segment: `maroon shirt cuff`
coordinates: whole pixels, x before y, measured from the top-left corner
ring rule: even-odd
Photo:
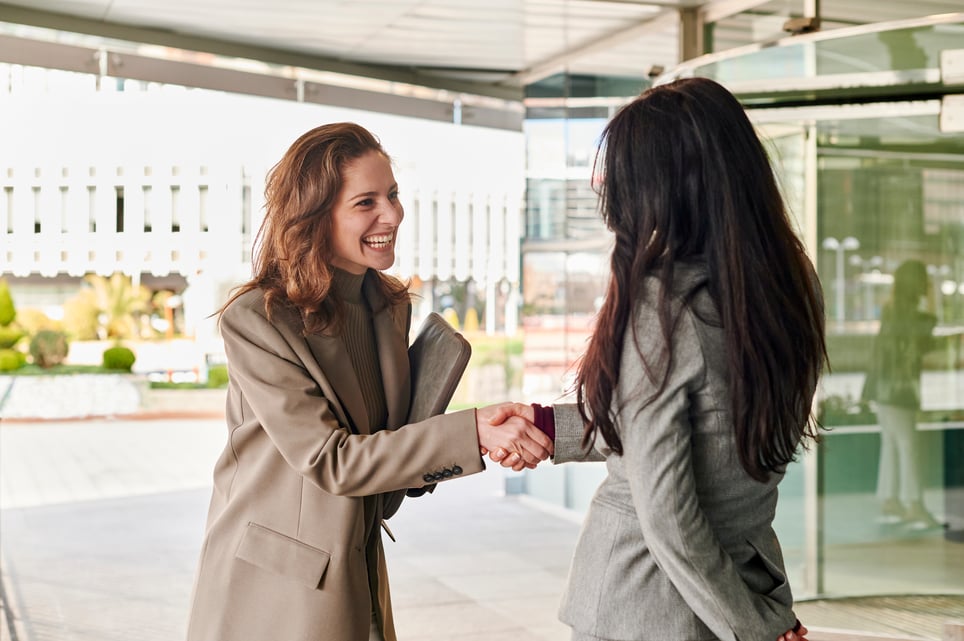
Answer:
[[[555,439],[555,435],[554,412],[551,406],[543,406],[533,402],[531,405],[534,411],[534,425],[548,436],[554,443]]]

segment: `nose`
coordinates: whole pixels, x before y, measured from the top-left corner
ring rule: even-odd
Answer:
[[[384,202],[379,212],[379,222],[397,227],[401,222],[404,216],[404,212],[401,202],[389,200]]]

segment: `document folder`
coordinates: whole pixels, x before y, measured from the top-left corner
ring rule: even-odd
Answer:
[[[415,423],[444,412],[453,396],[471,356],[471,347],[468,341],[439,314],[432,312],[423,322],[415,339],[408,350],[411,372],[411,401],[407,424]]]

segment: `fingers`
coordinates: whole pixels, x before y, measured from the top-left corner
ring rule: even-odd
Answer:
[[[530,462],[538,462],[546,459],[553,454],[553,442],[547,435],[527,420],[511,417],[504,422],[499,428],[508,430],[511,435],[516,446],[508,449],[521,455]],[[530,457],[534,457],[538,461],[532,461]]]
[[[491,460],[504,466],[519,470],[533,467],[553,454],[553,441],[544,433],[521,415],[526,413],[520,408],[526,408],[531,414],[531,407],[511,403],[497,406],[491,406],[477,410],[476,427],[481,452],[488,452]],[[501,423],[495,424],[498,418],[503,418]],[[516,458],[508,459],[508,455],[515,455]]]
[[[805,636],[808,632],[807,628],[800,623],[796,628],[789,630],[777,637],[777,641],[807,641],[806,636]]]
[[[520,471],[524,469],[535,469],[537,464],[529,464],[519,455],[515,453],[509,453],[501,448],[489,454],[489,458],[494,462],[500,463],[503,467],[512,469],[515,471]]]
[[[524,432],[516,439],[517,446],[513,451],[521,456],[526,463],[534,465],[548,458],[551,454],[551,441],[547,447],[544,442],[545,436],[541,431],[533,427],[526,427]],[[540,435],[543,439],[538,438]]]

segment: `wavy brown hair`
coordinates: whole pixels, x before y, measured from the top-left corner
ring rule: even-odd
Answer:
[[[290,307],[298,310],[303,318],[305,335],[336,328],[341,319],[341,304],[331,289],[333,272],[331,242],[333,206],[342,187],[345,165],[372,151],[388,157],[377,138],[369,131],[354,123],[343,122],[319,126],[301,135],[268,174],[265,191],[265,216],[255,240],[254,277],[238,287],[219,313],[241,294],[259,288],[264,290],[266,310],[270,317],[273,307]],[[387,304],[394,305],[409,301],[409,293],[404,283],[376,271],[379,286]]]
[[[766,152],[740,103],[716,81],[693,77],[651,88],[618,112],[604,130],[593,173],[604,175],[599,189],[601,216],[615,236],[608,290],[586,353],[579,366],[576,381],[578,407],[586,423],[584,447],[599,433],[614,452],[622,454],[613,397],[619,378],[621,352],[634,305],[642,298],[644,278],[654,276],[664,285],[656,305],[666,348],[661,355],[640,354],[648,376],[662,392],[670,366],[672,334],[680,312],[670,299],[675,264],[682,262],[704,263],[708,274],[708,291],[720,314],[729,369],[730,400],[734,431],[741,463],[750,476],[761,481],[793,459],[802,440],[817,437],[817,425],[811,410],[811,393],[826,357],[822,295],[813,267],[791,225]]]

